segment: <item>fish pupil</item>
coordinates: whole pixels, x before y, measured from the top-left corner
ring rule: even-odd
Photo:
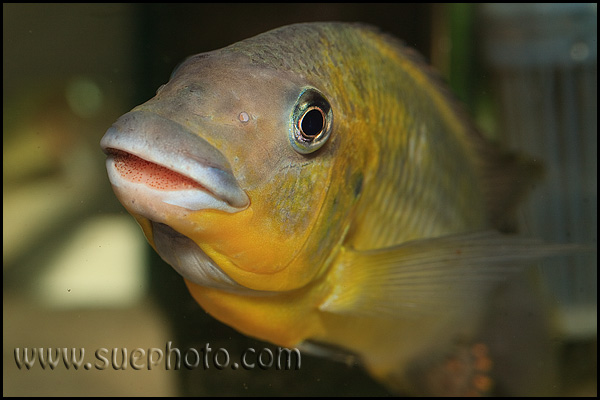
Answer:
[[[305,113],[301,121],[300,126],[302,134],[306,137],[311,139],[318,135],[322,131],[324,127],[325,122],[323,112],[317,108],[313,108]]]

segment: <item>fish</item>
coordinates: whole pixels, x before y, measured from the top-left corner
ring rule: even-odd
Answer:
[[[525,156],[507,152],[481,135],[434,69],[415,51],[377,28],[359,23],[323,22],[286,25],[220,49],[188,57],[150,99],[119,118],[100,140],[112,189],[126,210],[136,219],[153,249],[184,278],[192,297],[210,315],[246,335],[278,345],[333,357],[339,354],[354,356],[368,373],[395,393],[429,395],[546,394],[553,378],[550,330],[545,307],[523,277],[537,260],[569,251],[568,245],[550,244],[516,234],[514,211],[533,183],[541,177],[541,165]]]

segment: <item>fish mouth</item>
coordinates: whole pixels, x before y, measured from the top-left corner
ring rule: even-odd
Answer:
[[[125,207],[151,220],[167,223],[165,216],[170,206],[176,206],[191,211],[211,209],[232,213],[242,211],[249,206],[250,200],[234,176],[230,166],[224,155],[206,141],[176,122],[149,111],[133,111],[120,117],[105,134],[100,144],[107,157],[106,165],[109,178],[117,196]]]

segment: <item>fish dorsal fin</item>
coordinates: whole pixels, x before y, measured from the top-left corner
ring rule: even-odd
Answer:
[[[396,318],[419,317],[427,314],[446,313],[450,310],[470,312],[471,307],[483,304],[483,299],[493,286],[534,261],[542,258],[581,250],[581,246],[569,244],[549,244],[533,239],[501,234],[495,231],[479,232],[416,240],[388,248],[368,251],[358,251],[342,248],[341,261],[334,272],[336,281],[335,288],[320,306],[321,311],[375,317]]]

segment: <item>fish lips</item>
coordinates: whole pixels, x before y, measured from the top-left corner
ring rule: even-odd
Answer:
[[[194,134],[178,123],[152,112],[137,110],[128,113],[119,118],[106,133],[100,143],[103,150],[108,155],[106,164],[109,178],[118,197],[127,208],[151,220],[166,223],[165,215],[170,206],[177,206],[189,211],[212,209],[233,213],[246,209],[250,203],[249,197],[239,185],[224,155],[205,140]],[[162,175],[168,186],[169,178],[186,184],[168,188],[152,185],[129,178],[123,174],[123,170],[132,169],[131,174],[136,175],[135,166],[144,165]]]

